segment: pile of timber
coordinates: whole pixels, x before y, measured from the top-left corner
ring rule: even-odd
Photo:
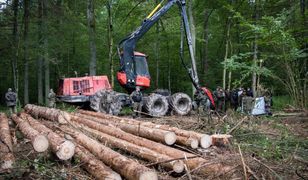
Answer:
[[[12,168],[15,159],[13,153],[13,147],[12,138],[10,132],[9,125],[9,121],[6,115],[2,113],[0,113],[0,172],[8,170]]]
[[[22,118],[24,123],[33,129],[34,135],[30,136],[25,130],[21,130],[25,136],[32,140],[35,135],[43,135],[47,138],[53,152],[56,153],[59,159],[66,160],[73,154],[80,159],[84,163],[83,167],[91,174],[98,179],[105,179],[105,177],[113,177],[113,179],[120,179],[122,175],[126,179],[158,179],[157,172],[141,163],[145,161],[150,163],[150,165],[158,165],[164,169],[178,173],[182,173],[186,170],[206,175],[216,175],[228,171],[233,168],[218,161],[213,162],[210,158],[203,157],[178,149],[171,145],[176,144],[194,149],[197,148],[207,148],[217,142],[221,143],[227,141],[226,136],[211,136],[164,125],[159,125],[148,122],[143,122],[132,119],[113,116],[104,114],[81,110],[76,113],[68,113],[55,109],[38,106],[29,104],[24,108],[26,113],[21,113],[20,117],[13,117],[14,121],[20,125],[23,123],[17,121]],[[66,141],[70,142],[70,145],[63,150],[60,149]],[[131,154],[143,161],[140,162],[130,156],[124,156]],[[74,152],[71,151],[70,147],[74,147]],[[64,137],[69,137],[70,141],[66,140]],[[65,154],[58,155],[59,151]],[[224,138],[223,142],[218,140]],[[96,169],[100,169],[99,173]],[[120,153],[116,150],[121,150]]]

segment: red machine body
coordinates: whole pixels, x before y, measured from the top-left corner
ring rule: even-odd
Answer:
[[[65,78],[59,80],[59,84],[57,94],[58,99],[65,102],[84,102],[89,101],[89,97],[94,95],[97,92],[103,89],[112,89],[107,76],[84,76],[86,77]]]

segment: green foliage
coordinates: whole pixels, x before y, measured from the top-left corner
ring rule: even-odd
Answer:
[[[196,35],[196,55],[198,71],[201,85],[205,85],[213,89],[222,84],[222,71],[225,64],[232,73],[232,82],[234,87],[244,85],[248,87],[251,83],[251,76],[254,71],[261,76],[262,84],[273,89],[280,94],[290,94],[288,88],[280,88],[288,82],[281,80],[288,80],[282,64],[288,61],[292,63],[291,69],[298,74],[298,79],[303,79],[304,67],[300,66],[308,56],[302,46],[308,41],[303,34],[307,31],[298,3],[285,0],[277,1],[256,1],[252,3],[245,1],[230,1],[222,0],[210,1],[193,0],[193,13],[195,21]],[[75,1],[61,0],[59,1],[48,1],[47,23],[48,35],[48,51],[50,66],[50,80],[52,89],[57,89],[57,80],[62,77],[73,77],[76,70],[80,76],[88,72],[90,55],[89,48],[89,39],[87,25],[87,1]],[[152,80],[152,87],[148,92],[157,88],[163,88],[168,89],[168,75],[170,70],[171,92],[177,92],[181,91],[191,94],[191,83],[186,71],[182,66],[179,58],[180,30],[181,20],[177,6],[173,8],[158,21],[158,34],[154,26],[138,43],[135,50],[146,53],[149,57],[148,61]],[[156,5],[156,1],[123,0],[119,1],[109,0],[112,4],[113,32],[114,45],[113,50],[115,72],[119,66],[119,60],[116,53],[116,45],[128,34],[135,30]],[[13,87],[13,79],[11,63],[14,52],[12,30],[13,13],[11,8],[7,8],[0,11],[0,49],[1,59],[0,76],[1,80],[0,87],[0,93],[2,97],[8,87]],[[28,41],[30,103],[37,103],[37,61],[42,52],[39,36],[38,17],[38,0],[33,0],[30,4],[29,43]],[[110,75],[110,62],[108,62],[108,40],[107,31],[108,21],[106,5],[107,0],[95,2],[97,61],[97,74]],[[23,32],[24,28],[23,13],[24,8],[21,0],[20,3],[18,17],[19,42],[18,53],[19,83],[19,98],[23,99],[24,52],[23,47],[24,43]],[[262,67],[252,65],[252,44],[256,36],[259,48],[258,59],[264,62]],[[231,22],[230,37],[231,42],[226,63],[222,63],[224,59],[227,22]],[[205,22],[208,22],[208,40],[207,49],[205,49]],[[253,17],[257,8],[260,16],[257,23]],[[187,48],[185,48],[185,61],[190,64]],[[122,91],[124,90],[115,82],[115,90]],[[159,69],[159,79],[156,78],[157,68]],[[158,41],[158,47],[157,51],[154,46]],[[156,64],[156,57],[158,57],[158,68]],[[205,9],[208,13],[208,17],[205,16]],[[0,101],[4,105],[3,97]],[[207,58],[205,63],[205,53]]]

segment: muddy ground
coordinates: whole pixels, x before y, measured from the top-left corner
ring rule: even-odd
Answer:
[[[220,133],[227,133],[231,131],[233,137],[229,146],[223,147],[214,147],[204,150],[193,150],[185,148],[186,150],[201,156],[211,157],[212,161],[222,161],[226,164],[234,166],[229,173],[206,177],[198,175],[193,172],[174,175],[174,173],[164,171],[159,166],[151,167],[157,169],[160,173],[160,179],[264,179],[308,179],[308,119],[307,115],[300,115],[279,117],[268,117],[264,116],[256,117],[248,117],[244,121],[240,121],[246,116],[229,111],[226,115],[217,116],[217,115],[210,116],[193,114],[189,116],[169,116],[161,118],[156,118],[142,117],[138,120],[149,121],[160,124],[168,124],[180,128],[209,134]],[[0,172],[0,179],[93,179],[90,175],[80,167],[81,163],[76,158],[68,162],[63,162],[56,159],[52,153],[47,152],[38,154],[34,152],[30,144],[29,140],[23,138],[22,134],[12,125],[11,129],[14,141],[16,161],[14,168],[9,172]],[[146,165],[151,163],[139,160]],[[177,146],[176,148],[183,149],[183,147]],[[131,156],[129,153],[125,155]]]

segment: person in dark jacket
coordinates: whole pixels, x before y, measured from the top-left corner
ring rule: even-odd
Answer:
[[[238,91],[237,89],[233,89],[230,93],[230,103],[233,110],[236,111],[239,105],[238,96]]]
[[[5,95],[5,97],[6,103],[9,108],[10,114],[17,113],[16,107],[17,101],[17,94],[14,92],[13,92],[11,88],[8,88],[8,92]]]

